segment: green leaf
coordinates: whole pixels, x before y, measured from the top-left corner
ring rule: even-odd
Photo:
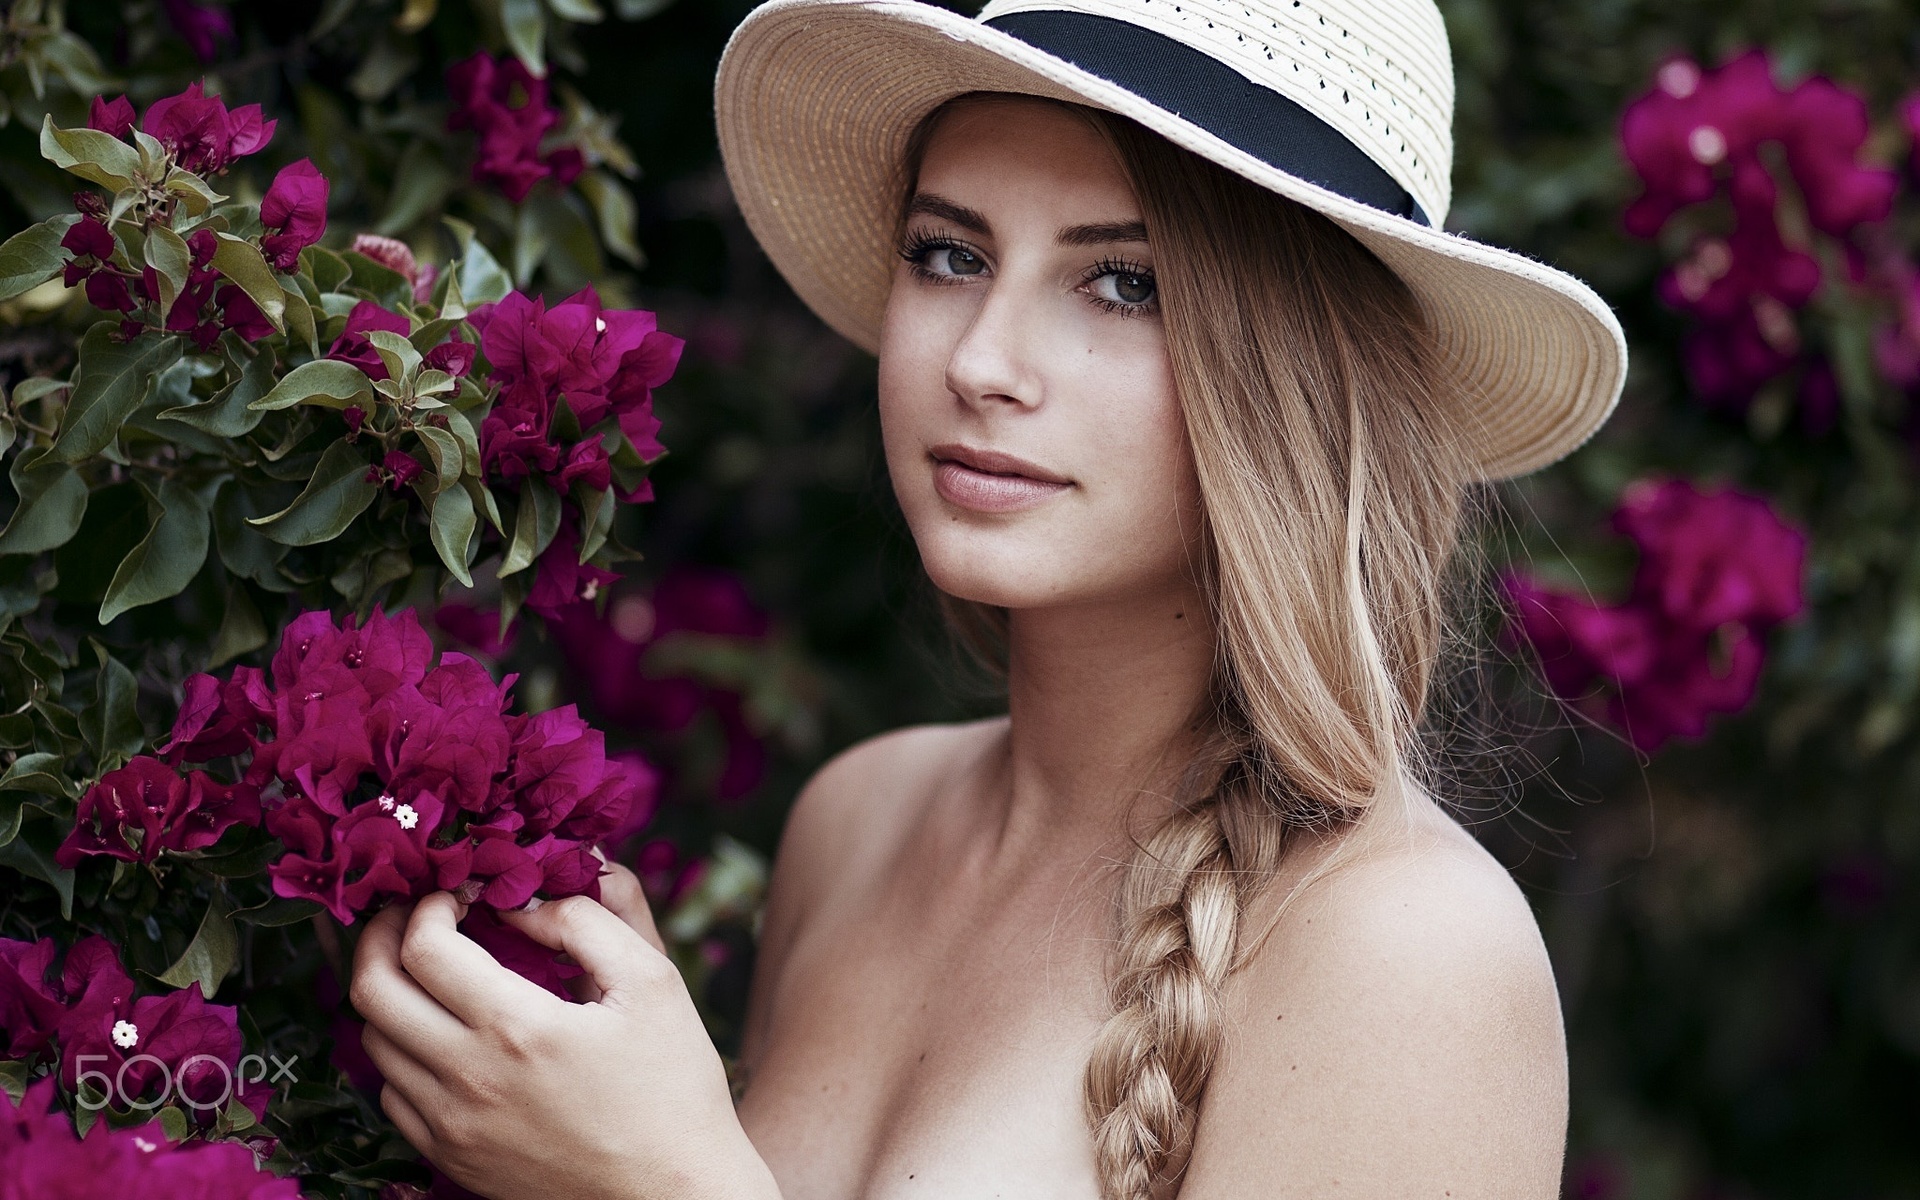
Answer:
[[[581,23],[596,23],[604,20],[604,14],[593,0],[548,0],[549,6],[555,15],[563,19]]]
[[[81,341],[75,386],[50,456],[58,462],[75,463],[98,454],[114,441],[120,428],[146,399],[156,378],[179,358],[181,349],[178,337],[143,335],[130,343],[117,340],[117,323],[103,321],[89,329]]]
[[[417,374],[423,357],[408,338],[397,333],[381,330],[374,330],[366,334],[367,339],[385,367],[391,380],[409,380]]]
[[[364,255],[350,250],[341,254],[342,260],[348,264],[351,274],[347,285],[366,292],[389,309],[398,309],[412,301],[412,284],[407,278],[391,268]]]
[[[0,1063],[0,1087],[16,1106],[22,1101],[28,1081],[28,1063],[23,1060],[9,1060]]]
[[[546,220],[547,210],[535,200],[521,205],[516,219],[512,249],[513,266],[512,273],[517,286],[524,288],[528,286],[534,273],[547,256],[553,241],[551,224]]]
[[[35,554],[64,545],[80,528],[91,494],[86,482],[72,466],[51,460],[50,447],[39,447],[22,453],[15,460],[9,473],[20,501],[0,537],[0,554]]]
[[[609,252],[636,267],[644,265],[645,257],[637,241],[638,209],[627,187],[606,172],[597,170],[583,174],[575,183],[594,211],[600,237]]]
[[[210,899],[205,915],[191,943],[168,970],[155,978],[177,989],[198,983],[204,999],[211,1000],[221,983],[238,965],[238,940],[229,905],[217,891]]]
[[[0,777],[0,792],[19,791],[70,799],[75,797],[76,790],[64,771],[64,758],[59,754],[40,752],[23,755],[16,759]]]
[[[513,288],[512,280],[498,261],[476,237],[472,226],[449,217],[445,222],[454,233],[461,247],[461,255],[454,273],[463,302],[469,308],[503,299]]]
[[[146,747],[148,739],[137,712],[137,681],[130,670],[107,652],[99,642],[93,641],[93,647],[100,663],[94,703],[79,714],[82,735],[97,759],[97,770],[103,773],[122,765]]]
[[[181,593],[204,563],[208,548],[210,514],[201,496],[185,484],[171,478],[163,481],[155,504],[158,510],[147,534],[121,562],[109,584],[97,620],[103,626],[130,609],[170,598]]]
[[[271,636],[245,584],[241,579],[233,579],[229,586],[221,624],[216,633],[208,667],[217,667],[265,645]]]
[[[546,28],[546,15],[540,0],[499,0],[501,24],[509,47],[535,76],[545,76],[544,47]]]
[[[491,491],[474,474],[462,477],[461,484],[473,499],[477,510],[484,515],[492,528],[497,532],[504,533],[500,509]]]
[[[192,253],[182,238],[166,225],[154,225],[147,230],[143,251],[145,263],[154,269],[159,289],[158,313],[163,324],[186,286],[192,263]]]
[[[313,357],[319,358],[318,329],[315,315],[305,296],[295,288],[282,287],[281,291],[285,304],[285,318],[289,335],[295,339],[296,345],[304,345]]]
[[[514,534],[497,574],[504,578],[531,566],[550,544],[557,533],[561,513],[559,496],[541,480],[530,478],[522,486]]]
[[[170,171],[163,189],[177,198],[191,215],[197,217],[204,216],[215,205],[226,201],[229,197],[213,190],[200,176],[176,167]]]
[[[375,226],[375,232],[390,236],[400,235],[442,207],[459,184],[458,178],[445,164],[438,149],[429,140],[419,139],[410,144],[396,165],[394,183],[388,197],[387,208]]]
[[[574,497],[585,517],[578,562],[584,566],[605,543],[611,530],[612,520],[616,505],[612,488],[593,491],[583,486],[576,486]]]
[[[255,303],[277,332],[286,333],[286,301],[281,287],[257,246],[247,240],[225,233],[218,233],[216,248],[212,262],[213,267],[243,291]]]
[[[654,16],[669,6],[674,0],[614,0],[617,13],[624,20],[634,21]]]
[[[433,461],[434,468],[438,476],[436,491],[445,490],[458,482],[464,472],[465,460],[463,449],[459,442],[451,432],[429,425],[415,427],[415,432],[421,439]]]
[[[25,229],[0,244],[0,300],[12,299],[58,275],[70,256],[60,244],[70,228],[80,220],[79,214],[63,214]]]
[[[477,477],[482,474],[482,461],[477,426],[479,420],[463,410],[449,414],[448,428],[460,445],[464,461],[464,473]]]
[[[237,483],[229,482],[219,493],[213,505],[216,547],[223,566],[234,576],[252,581],[269,590],[286,592],[291,587],[279,573],[278,564],[287,556],[288,548],[269,540],[247,522],[247,518],[260,514],[261,505],[253,493]]]
[[[247,518],[248,524],[261,527],[267,537],[284,545],[303,546],[328,541],[340,535],[376,498],[380,485],[367,478],[370,461],[352,445],[343,441],[331,444],[323,454],[304,492],[286,509],[267,517]]]
[[[339,254],[316,245],[302,250],[300,257],[301,269],[314,283],[320,294],[336,292],[345,285],[352,274],[352,269]]]
[[[274,386],[274,355],[265,349],[246,362],[239,377],[206,402],[162,410],[157,417],[177,421],[217,437],[236,438],[251,432],[265,415],[251,406]]]
[[[64,836],[64,822],[40,820],[24,826],[17,837],[0,849],[0,867],[9,867],[28,877],[39,879],[51,885],[59,896],[62,918],[72,919],[75,871],[59,866],[53,857],[55,849]]]
[[[22,406],[71,387],[71,381],[41,376],[33,376],[21,380],[13,389],[12,402],[16,409]]]
[[[370,406],[373,393],[371,381],[356,365],[338,360],[316,359],[292,370],[265,395],[249,404],[250,409],[261,411],[285,409],[304,403],[342,410],[356,403]]]
[[[450,573],[464,586],[472,588],[472,580],[467,567],[468,550],[477,522],[473,501],[464,488],[452,487],[439,493],[433,502],[431,523],[433,545]]]
[[[104,132],[88,128],[62,129],[55,126],[49,113],[43,121],[40,137],[40,152],[49,162],[83,178],[116,191],[134,186],[140,167],[140,154],[126,143]]]

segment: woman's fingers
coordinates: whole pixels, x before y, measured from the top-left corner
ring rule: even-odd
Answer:
[[[550,993],[497,963],[483,948],[457,931],[460,907],[451,893],[437,892],[418,901],[408,919],[400,950],[400,961],[409,976],[465,1025],[477,1029],[510,1023],[557,1001]]]
[[[417,1107],[432,1110],[435,1099],[444,1095],[446,1090],[432,1070],[424,1065],[395,1040],[376,1027],[368,1024],[362,1032],[362,1044],[369,1058],[380,1071],[387,1085],[398,1088],[410,1101],[418,1101]]]
[[[390,906],[370,920],[356,947],[350,996],[353,1006],[371,1027],[378,1026],[416,1055],[427,1056],[431,1048],[443,1054],[457,1050],[469,1032],[462,1022],[409,975],[402,962],[404,934],[409,913],[406,906]]]
[[[420,1112],[391,1081],[382,1088],[380,1099],[382,1109],[410,1144],[418,1151],[431,1159],[435,1153],[434,1140],[430,1130]]]
[[[665,947],[641,884],[636,875],[626,867],[608,862],[599,879],[601,903],[638,933],[656,949],[665,954]]]
[[[578,896],[544,903],[526,911],[501,912],[502,919],[549,948],[565,952],[591,976],[607,1004],[618,1007],[623,995],[630,995],[662,977],[659,972],[676,973],[666,956],[642,939],[632,927],[608,909],[586,897]]]

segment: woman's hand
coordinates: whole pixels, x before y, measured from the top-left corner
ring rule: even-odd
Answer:
[[[568,953],[586,972],[591,1003],[570,1004],[506,969],[455,928],[463,911],[451,895],[437,892],[411,908],[391,907],[369,922],[356,951],[351,1001],[367,1022],[364,1047],[386,1078],[381,1106],[412,1144],[461,1185],[500,1200],[562,1196],[685,1200],[779,1196],[777,1186],[735,1117],[724,1069],[675,967],[656,945],[658,935],[630,874],[617,870],[603,879],[626,919],[583,896],[552,902],[502,918],[546,946]]]

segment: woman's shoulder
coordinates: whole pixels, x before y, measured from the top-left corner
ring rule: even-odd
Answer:
[[[762,946],[776,949],[834,890],[846,894],[849,884],[872,876],[889,858],[928,798],[966,762],[977,756],[1006,728],[1005,716],[972,722],[910,726],[870,737],[838,753],[814,772],[789,810],[774,863]]]
[[[1305,884],[1281,907],[1279,891],[1301,884],[1298,866],[1250,916],[1257,929],[1264,914],[1273,929],[1229,987],[1229,1047],[1208,1089],[1207,1113],[1194,1162],[1194,1200],[1220,1194],[1317,1195],[1339,1178],[1342,1194],[1549,1197],[1557,1193],[1565,1130],[1567,1085],[1564,1035],[1552,969],[1530,907],[1507,872],[1453,820],[1422,799],[1408,818],[1334,854],[1335,866],[1315,878],[1316,853],[1306,854]],[[1285,1179],[1266,1175],[1285,1161]]]

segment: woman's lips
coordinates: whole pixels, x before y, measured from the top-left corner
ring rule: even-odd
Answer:
[[[1018,468],[1027,465],[1009,456],[957,447],[935,447],[932,453],[935,459],[934,482],[939,496],[955,506],[982,513],[1007,513],[1027,509],[1071,488],[1073,484],[1057,477],[1043,478],[1021,472]]]

